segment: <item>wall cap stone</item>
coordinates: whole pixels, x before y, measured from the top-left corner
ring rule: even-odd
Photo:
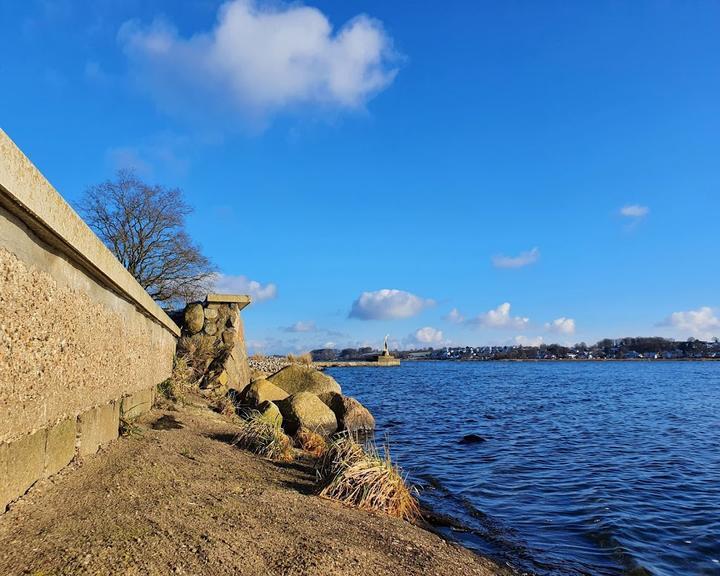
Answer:
[[[238,310],[241,310],[251,303],[251,297],[248,295],[222,294],[212,293],[207,295],[206,299],[206,303],[226,303],[231,304],[233,303],[238,305]]]
[[[104,284],[133,303],[146,314],[158,322],[176,336],[180,336],[180,329],[150,296],[72,208],[52,186],[2,129],[0,129],[0,201],[11,209],[35,232],[41,235],[42,239],[74,261],[90,271]]]

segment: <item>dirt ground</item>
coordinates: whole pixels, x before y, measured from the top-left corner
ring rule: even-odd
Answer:
[[[230,445],[236,429],[232,422],[196,403],[176,411],[153,410],[139,421],[139,433],[112,443],[96,455],[78,462],[51,479],[40,482],[0,517],[0,575],[112,574],[123,575],[185,574],[190,575],[348,575],[359,576],[450,575],[454,576],[507,574],[494,564],[427,531],[392,518],[351,509],[313,495],[314,472],[303,463],[281,464],[264,460]]]

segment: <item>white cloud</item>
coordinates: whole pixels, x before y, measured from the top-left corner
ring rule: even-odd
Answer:
[[[314,332],[319,331],[315,323],[311,321],[306,322],[302,321],[299,321],[294,324],[290,326],[283,328],[284,332],[299,333],[303,333]]]
[[[353,302],[349,317],[364,320],[391,319],[408,318],[416,315],[426,308],[436,303],[430,299],[425,299],[405,291],[394,289],[382,289],[377,291],[363,292],[359,298]]]
[[[493,265],[497,268],[518,268],[530,265],[536,262],[540,256],[540,252],[539,248],[535,247],[530,250],[521,253],[517,256],[512,257],[501,255],[497,255],[492,258]]]
[[[463,323],[465,319],[464,317],[457,308],[453,308],[444,318],[446,320],[450,322],[455,324],[459,324]]]
[[[538,347],[544,342],[542,336],[538,336],[533,338],[527,337],[523,335],[519,335],[514,338],[514,343],[521,346]]]
[[[412,336],[412,339],[417,342],[423,344],[437,344],[443,342],[443,331],[427,326],[417,330]]]
[[[708,340],[715,336],[720,335],[720,318],[717,317],[713,308],[705,306],[695,310],[676,312],[671,314],[661,325],[673,327],[684,332],[683,336],[689,334],[702,339]]]
[[[249,294],[254,302],[259,302],[276,298],[277,294],[277,285],[270,283],[264,285],[243,275],[233,275],[217,274],[213,284],[213,290],[219,293],[242,294]]]
[[[469,324],[491,328],[521,329],[525,327],[529,324],[529,318],[525,317],[514,317],[510,315],[511,308],[511,304],[506,302],[500,305],[495,309],[491,310],[472,319],[468,320]]]
[[[645,216],[649,213],[649,208],[646,206],[635,204],[631,205],[627,205],[623,206],[620,210],[620,214],[625,217],[634,218],[641,218]]]
[[[231,0],[221,6],[213,29],[184,38],[174,25],[158,18],[149,27],[134,21],[125,22],[117,35],[137,77],[163,107],[177,112],[221,109],[250,116],[260,116],[305,104],[311,104],[344,108],[360,108],[375,94],[390,85],[397,72],[392,42],[380,22],[365,15],[355,16],[336,31],[321,10],[308,6],[251,0]]]
[[[133,145],[109,148],[106,152],[106,160],[115,170],[130,169],[135,171],[141,176],[147,178],[156,178],[160,175],[167,174],[175,176],[184,176],[190,167],[189,153],[195,143],[185,136],[168,132],[154,134]]]
[[[561,334],[574,334],[575,330],[575,321],[571,318],[561,317],[556,319],[549,323],[545,323],[545,329],[550,332]]]

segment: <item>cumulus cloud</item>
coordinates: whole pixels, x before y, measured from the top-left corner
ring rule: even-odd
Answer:
[[[561,317],[550,322],[545,324],[545,329],[550,332],[561,334],[574,334],[575,330],[575,321],[571,318]]]
[[[311,321],[303,322],[305,321],[299,321],[282,329],[283,331],[293,333],[303,333],[314,332],[319,331],[315,323]]]
[[[134,21],[126,22],[119,31],[118,38],[137,78],[163,108],[178,112],[221,109],[251,117],[260,116],[306,104],[345,108],[361,108],[371,97],[391,84],[397,72],[397,57],[392,47],[392,41],[379,21],[360,14],[336,30],[319,9],[298,4],[262,3],[252,0],[232,0],[220,6],[216,22],[211,30],[184,37],[171,22],[157,18],[150,26]]]
[[[481,326],[491,328],[514,329],[524,329],[529,323],[529,318],[516,316],[516,317],[511,316],[511,303],[505,302],[496,308],[469,320],[468,323],[472,325]]]
[[[649,208],[646,206],[635,204],[623,206],[620,210],[620,214],[625,217],[632,218],[641,218],[645,216],[649,213]]]
[[[411,337],[411,339],[420,344],[437,344],[443,342],[443,331],[427,326],[414,331],[416,332]]]
[[[276,298],[277,294],[277,289],[276,285],[272,283],[262,284],[243,275],[233,275],[217,274],[213,282],[213,290],[219,293],[242,294],[249,294],[254,302],[259,302]]]
[[[521,346],[538,347],[544,342],[542,336],[532,337],[527,337],[523,335],[519,335],[514,338],[514,343]]]
[[[393,319],[407,318],[415,316],[428,307],[432,306],[435,302],[430,299],[426,299],[405,291],[394,289],[382,289],[377,291],[363,292],[358,299],[353,302],[349,317],[364,320]]]
[[[512,256],[497,255],[492,257],[493,266],[497,268],[519,268],[536,263],[540,256],[540,252],[539,248],[535,247],[530,250],[523,252],[516,256],[510,257]]]
[[[673,313],[664,321],[659,325],[672,327],[681,331],[685,334],[689,334],[702,339],[708,340],[715,336],[720,334],[720,321],[713,308],[705,306],[695,310],[683,311]]]
[[[464,322],[465,318],[460,312],[457,308],[453,308],[444,318],[446,320],[452,323],[456,324],[460,324]]]

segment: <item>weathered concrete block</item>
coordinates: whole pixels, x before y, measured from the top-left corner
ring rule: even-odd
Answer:
[[[119,402],[112,402],[89,410],[85,412],[78,417],[77,426],[79,437],[79,453],[84,456],[94,454],[98,449],[102,445],[117,438],[119,434]]]
[[[76,444],[76,418],[73,417],[62,420],[54,426],[47,430],[47,436],[45,452],[44,471],[45,477],[50,476],[56,473],[69,464],[75,454]]]
[[[147,412],[152,408],[154,400],[153,389],[147,389],[149,390],[140,391],[130,395],[126,396],[122,399],[121,410],[121,414],[123,417],[131,419]]]
[[[6,443],[0,443],[0,515],[4,512],[7,504],[10,500],[10,488],[7,481],[8,476],[7,457],[8,448]]]
[[[0,463],[0,471],[3,471],[3,475],[0,479],[0,509],[4,510],[7,504],[25,493],[37,480],[43,476],[46,435],[46,430],[41,430],[33,434],[27,435],[11,443],[6,443],[0,453],[0,461],[5,461]]]

